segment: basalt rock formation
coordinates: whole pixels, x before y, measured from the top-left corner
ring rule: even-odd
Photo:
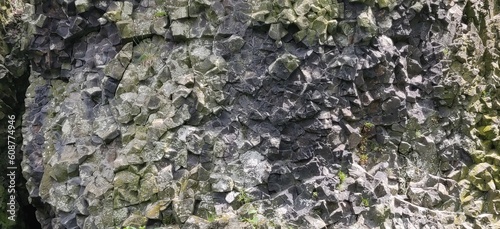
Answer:
[[[477,228],[499,227],[500,201],[500,142],[497,112],[500,108],[498,6],[495,1],[457,0],[150,0],[115,1],[103,0],[33,0],[25,3],[30,73],[23,117],[23,171],[29,196],[37,210],[36,216],[43,228],[113,228],[126,226],[160,228]]]
[[[23,177],[20,165],[23,155],[21,151],[22,142],[21,129],[21,118],[24,111],[24,95],[28,86],[29,68],[29,63],[26,58],[27,48],[29,41],[23,22],[20,15],[13,12],[13,5],[8,1],[0,0],[0,130],[0,153],[1,157],[0,164],[0,201],[2,204],[0,207],[0,228],[19,228],[19,229],[40,227],[36,220],[33,207],[28,199],[28,194],[26,188],[26,181]],[[9,219],[13,215],[18,216]]]

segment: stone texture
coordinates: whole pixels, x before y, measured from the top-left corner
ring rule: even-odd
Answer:
[[[500,144],[498,124],[498,50],[495,33],[498,27],[495,1],[437,1],[417,2],[381,0],[214,1],[210,0],[156,1],[79,1],[45,4],[35,1],[27,21],[32,42],[24,47],[29,50],[32,72],[27,74],[25,63],[13,62],[5,49],[0,49],[0,78],[31,74],[25,100],[26,111],[23,118],[23,174],[27,180],[27,188],[43,228],[111,228],[125,226],[169,227],[176,223],[179,228],[372,228],[377,226],[387,228],[484,228],[495,223],[498,216],[497,196],[499,158],[495,152]],[[12,97],[1,97],[1,120],[13,112]],[[10,95],[13,89],[3,86],[1,90]]]

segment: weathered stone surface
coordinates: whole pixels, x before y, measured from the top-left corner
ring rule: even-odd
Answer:
[[[152,203],[147,206],[145,210],[145,216],[150,219],[160,219],[160,215],[161,211],[165,210],[170,203],[170,201],[162,200],[159,201],[155,203]]]
[[[498,49],[495,34],[498,20],[494,18],[496,2],[409,2],[388,0],[215,1],[210,0],[154,1],[78,1],[35,3],[27,18],[33,38],[29,47],[33,70],[26,96],[26,112],[23,118],[24,156],[23,168],[29,194],[39,209],[38,217],[44,228],[106,228],[149,225],[157,228],[178,223],[180,228],[269,228],[290,226],[300,228],[407,228],[484,227],[495,223],[498,213],[496,200],[500,159],[495,152],[499,145],[498,112]],[[26,73],[25,63],[15,62],[2,47],[0,54],[0,80]],[[0,118],[4,119],[15,109],[2,97]],[[12,89],[0,87],[8,95]]]
[[[471,168],[470,173],[469,171],[468,177],[472,184],[481,191],[496,190],[496,186],[494,181],[492,172],[496,170],[495,168],[494,168],[490,165],[486,163],[480,163]]]
[[[105,70],[104,68],[104,73],[108,76],[109,76],[117,80],[121,80],[126,69],[132,58],[133,44],[131,43],[127,43],[120,51],[115,58],[114,58],[107,64]]]
[[[234,186],[233,178],[232,180],[231,177],[225,175],[213,174],[214,175],[210,175],[211,182],[212,184],[211,186],[213,191],[216,192],[228,192],[232,190]]]
[[[88,10],[91,5],[89,1],[87,0],[76,0],[75,3],[76,9],[78,13],[82,13]]]
[[[281,23],[275,23],[277,24],[272,24],[269,31],[269,37],[270,37],[275,40],[279,40],[284,37],[287,33],[287,32]]]
[[[119,127],[115,124],[113,119],[109,118],[108,119],[100,120],[101,125],[99,126],[95,132],[96,135],[104,141],[109,142],[120,135]]]
[[[143,216],[134,214],[135,215],[131,215],[123,222],[123,226],[127,226],[140,227],[141,225],[145,225],[147,221],[147,218]]]
[[[195,216],[190,216],[185,223],[182,228],[186,228],[203,229],[209,229],[210,227],[210,223],[206,220],[202,218]]]
[[[291,54],[285,54],[281,56],[274,62],[269,66],[268,70],[270,74],[284,80],[288,79],[288,78],[293,71],[299,67],[300,63],[300,62],[297,57]]]
[[[360,27],[365,28],[368,32],[373,33],[375,33],[377,29],[377,27],[375,19],[372,11],[371,8],[367,8],[369,9],[365,11],[360,14],[357,19],[357,22]]]
[[[187,198],[189,199],[183,199],[182,201],[178,200],[173,200],[172,205],[173,205],[173,209],[177,218],[178,218],[181,223],[185,223],[192,214],[195,206],[195,200],[191,198]]]
[[[219,55],[222,56],[235,53],[239,51],[243,46],[245,44],[245,40],[241,37],[236,35],[232,35],[232,36],[226,39],[216,42],[214,42],[214,48],[215,48],[214,52]]]

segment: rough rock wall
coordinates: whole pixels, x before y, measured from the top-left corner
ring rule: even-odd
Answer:
[[[32,67],[24,117],[24,173],[43,228],[112,228],[116,226],[157,226],[178,225],[185,228],[297,227],[302,228],[382,227],[387,228],[486,226],[497,221],[498,154],[498,95],[496,25],[494,1],[379,0],[375,1],[299,0],[254,1],[250,0],[60,1],[31,1]]]
[[[20,163],[23,157],[21,150],[22,141],[21,130],[21,119],[24,108],[24,95],[28,84],[29,66],[25,56],[29,42],[29,38],[25,32],[24,24],[17,7],[21,7],[16,2],[0,0],[0,140],[0,183],[0,201],[2,204],[0,207],[0,228],[36,228],[36,221],[33,208],[29,202],[24,180],[21,171]],[[10,199],[15,196],[15,200]]]
[[[471,139],[471,149],[470,154],[474,165],[462,169],[461,173],[455,173],[454,177],[460,175],[459,185],[464,188],[460,195],[460,199],[463,205],[463,210],[468,217],[475,220],[476,224],[482,223],[486,225],[491,224],[498,227],[498,215],[500,211],[500,179],[498,172],[500,146],[498,110],[500,110],[499,93],[500,80],[499,76],[498,55],[500,53],[498,36],[499,30],[498,2],[492,1],[469,1],[464,10],[468,15],[463,21],[466,25],[464,31],[449,48],[451,65],[445,79],[458,96],[453,106],[454,110],[459,110],[463,112],[452,112],[452,116],[458,116],[463,118],[466,129],[463,133]]]

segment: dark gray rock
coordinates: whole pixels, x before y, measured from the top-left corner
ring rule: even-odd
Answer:
[[[62,213],[61,216],[61,224],[66,228],[78,228],[76,218],[76,214],[74,213]]]
[[[491,223],[483,213],[495,211],[493,202],[477,196],[474,189],[494,190],[493,174],[485,164],[476,168],[461,184],[422,174],[442,172],[456,179],[464,178],[462,168],[480,159],[496,161],[496,156],[479,157],[470,150],[479,140],[487,142],[483,127],[471,132],[474,124],[489,126],[497,105],[494,99],[495,83],[483,81],[482,75],[498,68],[492,65],[472,67],[477,60],[496,60],[493,42],[482,44],[492,29],[478,13],[480,3],[444,2],[412,3],[408,1],[277,1],[273,2],[192,0],[172,1],[79,1],[34,2],[30,23],[34,34],[30,45],[33,70],[41,73],[30,77],[30,87],[26,94],[26,114],[23,118],[24,154],[23,168],[29,193],[39,209],[38,217],[44,227],[93,228],[151,225],[162,227],[175,222],[185,228],[283,227],[290,224],[298,228],[445,227],[480,220]],[[0,52],[0,73],[23,75],[27,68],[8,61],[11,57]],[[466,87],[473,76],[480,90],[490,91],[491,100]],[[367,121],[377,126],[365,131]],[[468,190],[461,197],[459,187]],[[458,51],[456,60],[448,61]],[[479,181],[488,178],[487,186]]]
[[[299,167],[293,171],[295,179],[300,180],[305,180],[311,178],[315,176],[319,176],[321,173],[320,166],[318,162],[310,161],[312,162],[310,162],[303,166]]]

